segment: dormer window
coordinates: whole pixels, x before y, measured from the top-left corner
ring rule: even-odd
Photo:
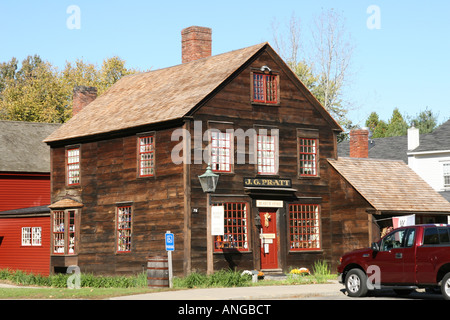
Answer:
[[[278,79],[278,75],[270,73],[258,72],[253,72],[253,86],[252,101],[257,103],[270,104],[277,104],[279,98]]]

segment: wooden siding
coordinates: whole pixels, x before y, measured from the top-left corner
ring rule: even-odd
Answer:
[[[202,120],[203,131],[208,128],[208,121],[225,122],[234,129],[247,130],[257,125],[279,128],[279,173],[275,177],[292,179],[292,188],[299,190],[295,193],[300,199],[283,196],[284,208],[280,208],[277,213],[279,236],[279,268],[288,271],[290,267],[304,266],[311,268],[316,260],[325,260],[331,263],[332,257],[330,196],[329,183],[329,168],[326,158],[335,157],[335,135],[329,124],[284,72],[282,65],[268,53],[264,53],[222,89],[209,101],[193,115],[193,120]],[[213,202],[245,201],[249,204],[250,252],[236,252],[214,253],[214,269],[226,268],[259,269],[260,242],[259,232],[254,223],[254,219],[258,212],[253,197],[244,196],[243,177],[257,177],[255,165],[248,163],[248,144],[246,150],[246,164],[235,164],[233,174],[221,173],[215,195],[212,196]],[[309,201],[321,197],[321,219],[322,249],[311,252],[293,252],[289,250],[288,237],[288,204]],[[201,271],[205,269],[206,253],[206,196],[201,189],[197,176],[206,170],[206,164],[190,167],[191,207],[200,209],[191,216],[192,269]],[[320,178],[299,178],[297,174],[297,132],[299,128],[310,128],[318,130],[320,147]],[[251,71],[265,65],[280,74],[280,104],[276,106],[251,103]],[[235,162],[238,151],[235,145]],[[203,142],[204,149],[209,142]],[[223,198],[217,195],[228,195]]]
[[[174,166],[171,161],[170,153],[177,142],[170,142],[172,130],[162,130],[155,133],[156,157],[155,177],[139,178],[137,172],[137,135],[81,144],[81,187],[66,187],[64,175],[64,148],[52,148],[53,167],[53,203],[69,195],[82,203],[81,216],[78,263],[82,271],[108,274],[141,272],[148,256],[165,254],[164,243],[164,233],[169,230],[175,234],[177,252],[173,254],[175,272],[182,272],[183,258],[183,221],[184,217],[182,172],[183,166]],[[132,205],[132,247],[130,253],[116,253],[116,209],[122,202]]]
[[[49,217],[26,217],[22,218],[0,218],[0,269],[6,269],[21,270],[37,274],[48,275],[50,270],[50,221]],[[42,246],[22,246],[21,238],[22,232],[22,227],[41,227],[42,242]]]
[[[372,215],[366,212],[367,209],[374,209],[335,169],[330,166],[330,183],[332,211],[331,220],[332,229],[330,231],[332,238],[333,245],[332,250],[332,257],[333,267],[336,267],[340,257],[345,253],[353,250],[370,246],[371,242],[378,239],[371,239],[372,230],[375,226],[372,223]]]
[[[50,205],[50,174],[4,173],[0,173],[0,212],[9,210],[18,209],[35,206]]]

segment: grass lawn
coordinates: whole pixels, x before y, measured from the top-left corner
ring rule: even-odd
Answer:
[[[110,278],[87,276],[85,281],[90,280],[86,285],[79,289],[69,289],[61,284],[66,285],[66,278],[59,279],[61,275],[53,276],[52,280],[58,280],[49,285],[40,282],[39,278],[35,278],[31,275],[20,272],[11,273],[5,271],[2,279],[0,283],[15,284],[13,288],[0,288],[0,300],[31,299],[75,299],[98,300],[127,295],[141,294],[161,291],[213,287],[219,288],[228,287],[253,286],[290,285],[298,285],[316,283],[325,283],[329,280],[336,278],[336,275],[326,274],[328,275],[310,275],[302,276],[290,274],[281,279],[264,279],[252,284],[250,277],[242,277],[240,272],[226,271],[221,270],[210,276],[194,273],[184,278],[174,278],[174,289],[156,289],[147,287],[145,274],[138,276],[138,282],[133,282],[134,286],[115,287],[113,284],[117,284],[127,279],[122,277]],[[17,285],[17,283],[21,283],[23,287]],[[101,283],[106,284],[101,287]]]
[[[130,295],[154,292],[161,289],[139,288],[88,288],[72,289],[62,288],[40,287],[32,287],[30,288],[0,288],[0,299],[90,299],[88,300],[105,299],[125,295]]]

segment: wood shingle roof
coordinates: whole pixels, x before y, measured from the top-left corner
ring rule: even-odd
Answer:
[[[134,128],[177,120],[190,115],[214,94],[226,81],[239,72],[259,54],[265,50],[273,53],[294,82],[305,95],[330,124],[333,130],[342,131],[340,126],[301,82],[298,78],[272,49],[268,43],[263,43],[253,46],[205,58],[163,69],[127,76],[121,79],[108,90],[84,108],[60,128],[43,141],[47,143],[84,138],[101,134],[107,134]]]
[[[139,126],[178,119],[184,116],[201,102],[251,57],[266,46],[266,42],[253,46],[171,67],[124,77],[108,90],[87,106],[72,118],[61,128],[45,139],[45,142],[50,142],[116,131]]]
[[[403,161],[353,158],[339,158],[338,160],[328,159],[329,163],[372,205],[375,210],[386,212],[401,212],[422,213],[426,212],[443,213],[450,213],[450,203],[434,190],[410,168]]]

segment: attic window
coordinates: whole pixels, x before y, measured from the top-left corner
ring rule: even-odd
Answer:
[[[278,76],[273,74],[269,74],[258,72],[254,72],[253,75],[253,99],[252,97],[253,102],[270,104],[274,104],[278,103]]]

